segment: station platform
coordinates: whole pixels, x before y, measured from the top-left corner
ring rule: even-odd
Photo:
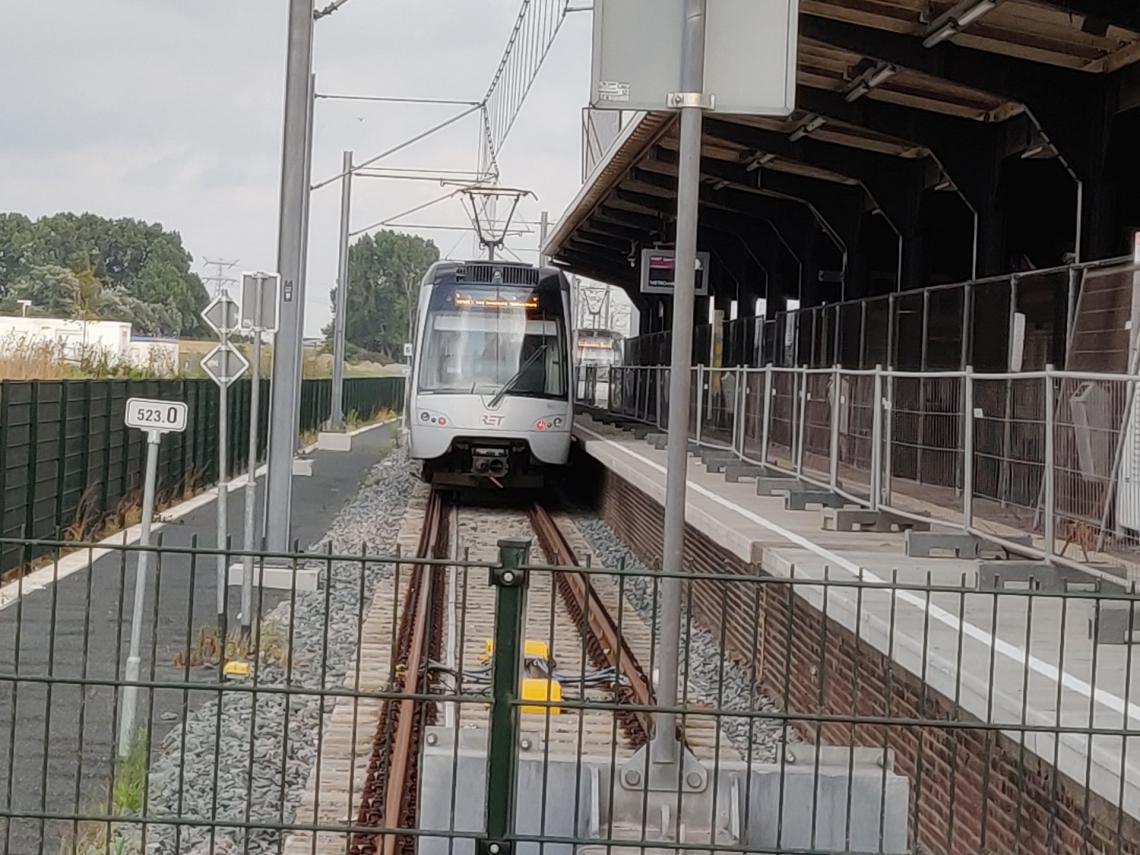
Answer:
[[[1064,587],[1067,593],[979,585],[980,560],[954,557],[908,557],[906,531],[825,530],[823,509],[790,510],[786,494],[758,495],[757,478],[744,476],[734,483],[690,453],[687,472],[686,561],[694,574],[731,572],[763,579],[756,648],[742,651],[742,631],[726,630],[738,640],[734,653],[758,660],[762,686],[822,741],[882,745],[885,728],[858,727],[857,721],[914,721],[915,734],[904,728],[887,741],[901,772],[910,775],[924,821],[962,846],[979,842],[978,817],[990,812],[991,834],[1004,825],[1013,836],[1031,822],[1060,835],[1068,823],[1077,823],[1076,834],[1103,838],[1108,848],[1140,818],[1140,669],[1127,633],[1116,643],[1094,643],[1090,635],[1134,606],[1122,589]],[[666,481],[666,450],[584,414],[574,425],[578,448],[604,468],[603,516],[646,562],[657,561]],[[637,505],[637,513],[615,510],[618,491],[621,505]],[[1086,826],[1105,824],[1095,835]]]

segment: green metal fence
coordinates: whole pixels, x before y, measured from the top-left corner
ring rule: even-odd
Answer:
[[[158,493],[164,500],[191,493],[218,480],[218,388],[209,380],[63,380],[59,381],[0,381],[0,537],[85,539],[132,520],[131,515],[141,489],[146,440],[141,431],[127,429],[123,423],[125,404],[130,397],[149,397],[184,401],[190,406],[186,432],[169,436],[160,447]],[[385,409],[398,410],[403,397],[403,377],[346,379],[345,383],[346,412],[366,422]],[[247,469],[251,381],[245,380],[231,386],[228,428],[230,475]],[[330,415],[331,379],[303,381],[299,424],[302,433],[319,429]],[[0,574],[20,564],[24,558],[19,548],[4,547],[0,549]],[[259,457],[264,454],[268,425],[268,406],[261,407]],[[262,401],[269,401],[269,381],[263,381]]]

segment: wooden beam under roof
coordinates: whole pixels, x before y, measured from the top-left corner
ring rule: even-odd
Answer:
[[[813,140],[909,159],[925,157],[929,154],[928,150],[909,141],[896,138],[856,125],[839,120],[828,118],[826,124],[811,133]],[[725,117],[727,121],[788,135],[794,132],[804,120],[806,114],[800,110],[788,119],[775,119],[763,117]]]
[[[1140,42],[1140,32],[1110,22],[1115,19],[1130,20],[1140,16],[1126,10],[1109,18],[1103,33],[1085,28],[1086,15],[1069,9],[1068,5],[1090,7],[1092,2],[1074,3],[1070,0],[1055,0],[1051,3],[1038,0],[1002,0],[996,7],[949,40],[960,46],[1090,73],[1108,73],[1140,60],[1140,51],[1132,49]],[[958,5],[955,0],[801,0],[801,11],[806,14],[921,38],[928,34],[931,24]]]
[[[938,113],[981,121],[1000,121],[1022,112],[1024,107],[985,91],[955,84],[942,78],[905,68],[898,68],[895,74],[864,97]],[[858,75],[855,70],[871,61],[859,53],[830,45],[812,38],[803,38],[800,45],[798,83],[812,88],[835,92],[845,92]]]

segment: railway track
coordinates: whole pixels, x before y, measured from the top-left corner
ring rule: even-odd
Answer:
[[[413,565],[404,600],[392,656],[392,685],[404,698],[386,701],[382,705],[357,819],[357,825],[372,827],[411,828],[415,825],[417,759],[425,727],[435,721],[435,705],[414,699],[428,689],[427,667],[429,657],[438,658],[442,635],[445,574],[440,566],[421,563]],[[448,557],[449,503],[442,492],[433,490],[429,498],[416,558],[444,559]],[[412,851],[412,839],[406,836],[358,834],[351,842],[350,852],[354,855],[396,855]]]
[[[405,581],[396,583],[402,607],[392,637],[390,688],[402,696],[381,704],[356,820],[359,827],[380,828],[417,828],[418,761],[427,729],[444,715],[449,728],[487,728],[487,706],[429,700],[428,695],[441,692],[441,674],[453,675],[456,695],[471,695],[487,688],[487,639],[494,637],[495,589],[487,584],[486,569],[470,573],[462,560],[497,561],[497,539],[507,534],[532,536],[544,555],[531,557],[562,569],[532,573],[528,584],[525,626],[526,639],[542,639],[570,697],[602,697],[608,702],[648,708],[654,704],[652,682],[643,662],[650,662],[654,648],[652,628],[623,601],[622,587],[607,575],[572,571],[582,566],[573,545],[551,513],[537,501],[525,511],[464,507],[448,494],[433,490],[428,500],[417,547],[416,559],[453,559],[456,564],[413,563]],[[615,713],[609,709],[562,709],[559,715],[524,716],[524,727],[539,728],[548,750],[601,754],[617,762],[631,756],[652,734],[651,717],[641,709]],[[415,849],[412,835],[356,833],[348,850],[353,855],[408,855]],[[715,719],[690,722],[683,735],[692,750],[710,756],[720,754],[722,743]]]

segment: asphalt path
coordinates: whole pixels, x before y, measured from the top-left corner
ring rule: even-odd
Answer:
[[[39,590],[27,591],[0,611],[0,814],[0,853],[17,854],[72,852],[66,841],[75,833],[74,822],[20,818],[21,814],[105,815],[109,810],[122,692],[112,684],[124,674],[129,643],[137,552],[113,551]],[[217,683],[217,667],[189,660],[217,624],[216,557],[165,553],[152,562],[142,621],[140,679],[179,685],[139,692],[139,724],[153,746],[191,710],[218,692],[192,689],[194,683]],[[396,427],[393,423],[356,435],[350,453],[314,451],[314,475],[294,478],[292,536],[303,551],[322,538],[342,505],[354,496],[374,463],[393,447]],[[216,504],[212,501],[161,527],[162,545],[215,547]],[[230,491],[227,512],[231,544],[240,547],[244,509],[244,490]],[[268,611],[288,593],[264,590],[254,598],[259,611]],[[228,591],[228,620],[237,623],[239,588]]]

